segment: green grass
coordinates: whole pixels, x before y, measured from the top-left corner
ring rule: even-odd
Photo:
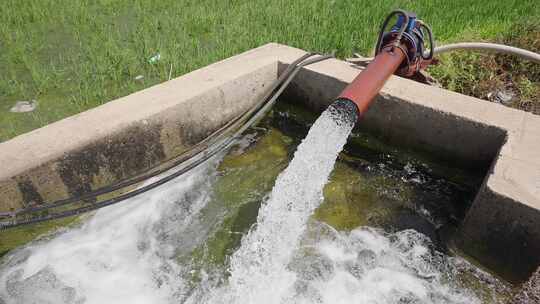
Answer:
[[[339,57],[347,57],[355,51],[366,53],[371,50],[379,25],[384,17],[393,8],[403,8],[414,11],[432,26],[438,41],[457,39],[465,32],[475,32],[481,37],[490,37],[506,29],[523,16],[540,17],[540,7],[533,1],[482,0],[380,1],[319,0],[277,1],[247,0],[243,1],[207,0],[188,1],[168,0],[155,1],[109,0],[3,0],[0,6],[0,140],[4,140],[141,89],[167,80],[170,74],[174,77],[268,42],[278,42],[309,50],[325,52],[336,50]],[[10,113],[9,108],[18,100],[36,99],[39,103],[38,109],[31,113]],[[148,63],[148,59],[159,51],[162,60],[155,64]],[[144,75],[143,81],[134,80],[137,75]]]
[[[490,95],[494,95],[497,91],[502,90],[509,92],[516,96],[512,102],[508,103],[509,106],[534,113],[540,115],[540,65],[514,56],[487,53],[465,52],[453,52],[439,56],[440,64],[429,67],[428,71],[446,88],[464,94],[488,100]],[[510,28],[484,40],[475,33],[464,34],[464,39],[471,41],[478,41],[485,40],[517,47],[540,53],[540,20],[525,18],[513,24]]]

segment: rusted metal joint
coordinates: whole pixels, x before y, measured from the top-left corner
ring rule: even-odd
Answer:
[[[416,14],[401,10],[397,10],[390,13],[383,22],[377,41],[375,56],[367,66],[345,89],[337,99],[345,99],[355,103],[358,109],[358,115],[361,116],[366,112],[370,105],[385,83],[390,77],[394,73],[401,76],[410,77],[419,77],[421,71],[427,67],[433,60],[433,54],[434,44],[432,34],[430,28],[423,22],[417,19]],[[397,16],[397,21],[389,32],[384,32],[393,16]],[[429,40],[430,51],[427,56],[423,54],[426,47],[424,30],[425,30]]]

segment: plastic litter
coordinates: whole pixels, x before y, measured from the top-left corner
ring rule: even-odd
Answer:
[[[35,110],[37,106],[37,102],[36,100],[32,100],[30,101],[17,101],[14,106],[10,107],[10,112],[17,113],[31,112]]]
[[[160,59],[161,58],[160,53],[157,53],[157,54],[149,58],[148,62],[151,64],[153,64],[157,63]]]

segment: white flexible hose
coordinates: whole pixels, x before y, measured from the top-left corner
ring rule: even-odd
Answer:
[[[534,53],[534,52],[518,48],[500,44],[488,43],[464,42],[460,43],[450,44],[438,47],[435,48],[434,53],[439,54],[451,51],[458,50],[470,50],[487,51],[500,53],[504,53],[518,56],[525,59],[532,61],[536,63],[540,63],[540,54]]]
[[[472,42],[464,42],[458,43],[445,45],[434,48],[434,54],[436,55],[447,52],[458,50],[462,50],[485,51],[499,53],[511,54],[536,63],[540,63],[540,54],[532,52],[527,50],[505,45],[492,43]],[[366,58],[359,55],[355,53],[355,58],[346,59],[347,61],[355,63],[362,62],[369,62],[373,60],[373,57]],[[427,56],[429,52],[425,52],[425,56]]]

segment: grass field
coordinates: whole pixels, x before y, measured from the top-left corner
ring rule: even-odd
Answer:
[[[431,25],[438,41],[458,40],[465,33],[473,32],[479,37],[488,38],[508,29],[514,22],[523,18],[539,18],[540,7],[535,1],[497,0],[466,1],[462,0],[390,1],[290,0],[272,1],[252,0],[238,1],[119,0],[3,0],[0,4],[0,131],[0,142],[20,134],[160,82],[268,42],[279,42],[305,49],[323,52],[337,50],[337,56],[346,57],[356,50],[365,54],[371,50],[380,22],[391,9],[402,8],[414,11]],[[30,113],[10,113],[9,109],[17,100],[34,100],[39,102],[37,110]],[[155,63],[149,63],[149,58],[159,53],[162,58]],[[139,75],[145,76],[140,80],[134,79]]]

